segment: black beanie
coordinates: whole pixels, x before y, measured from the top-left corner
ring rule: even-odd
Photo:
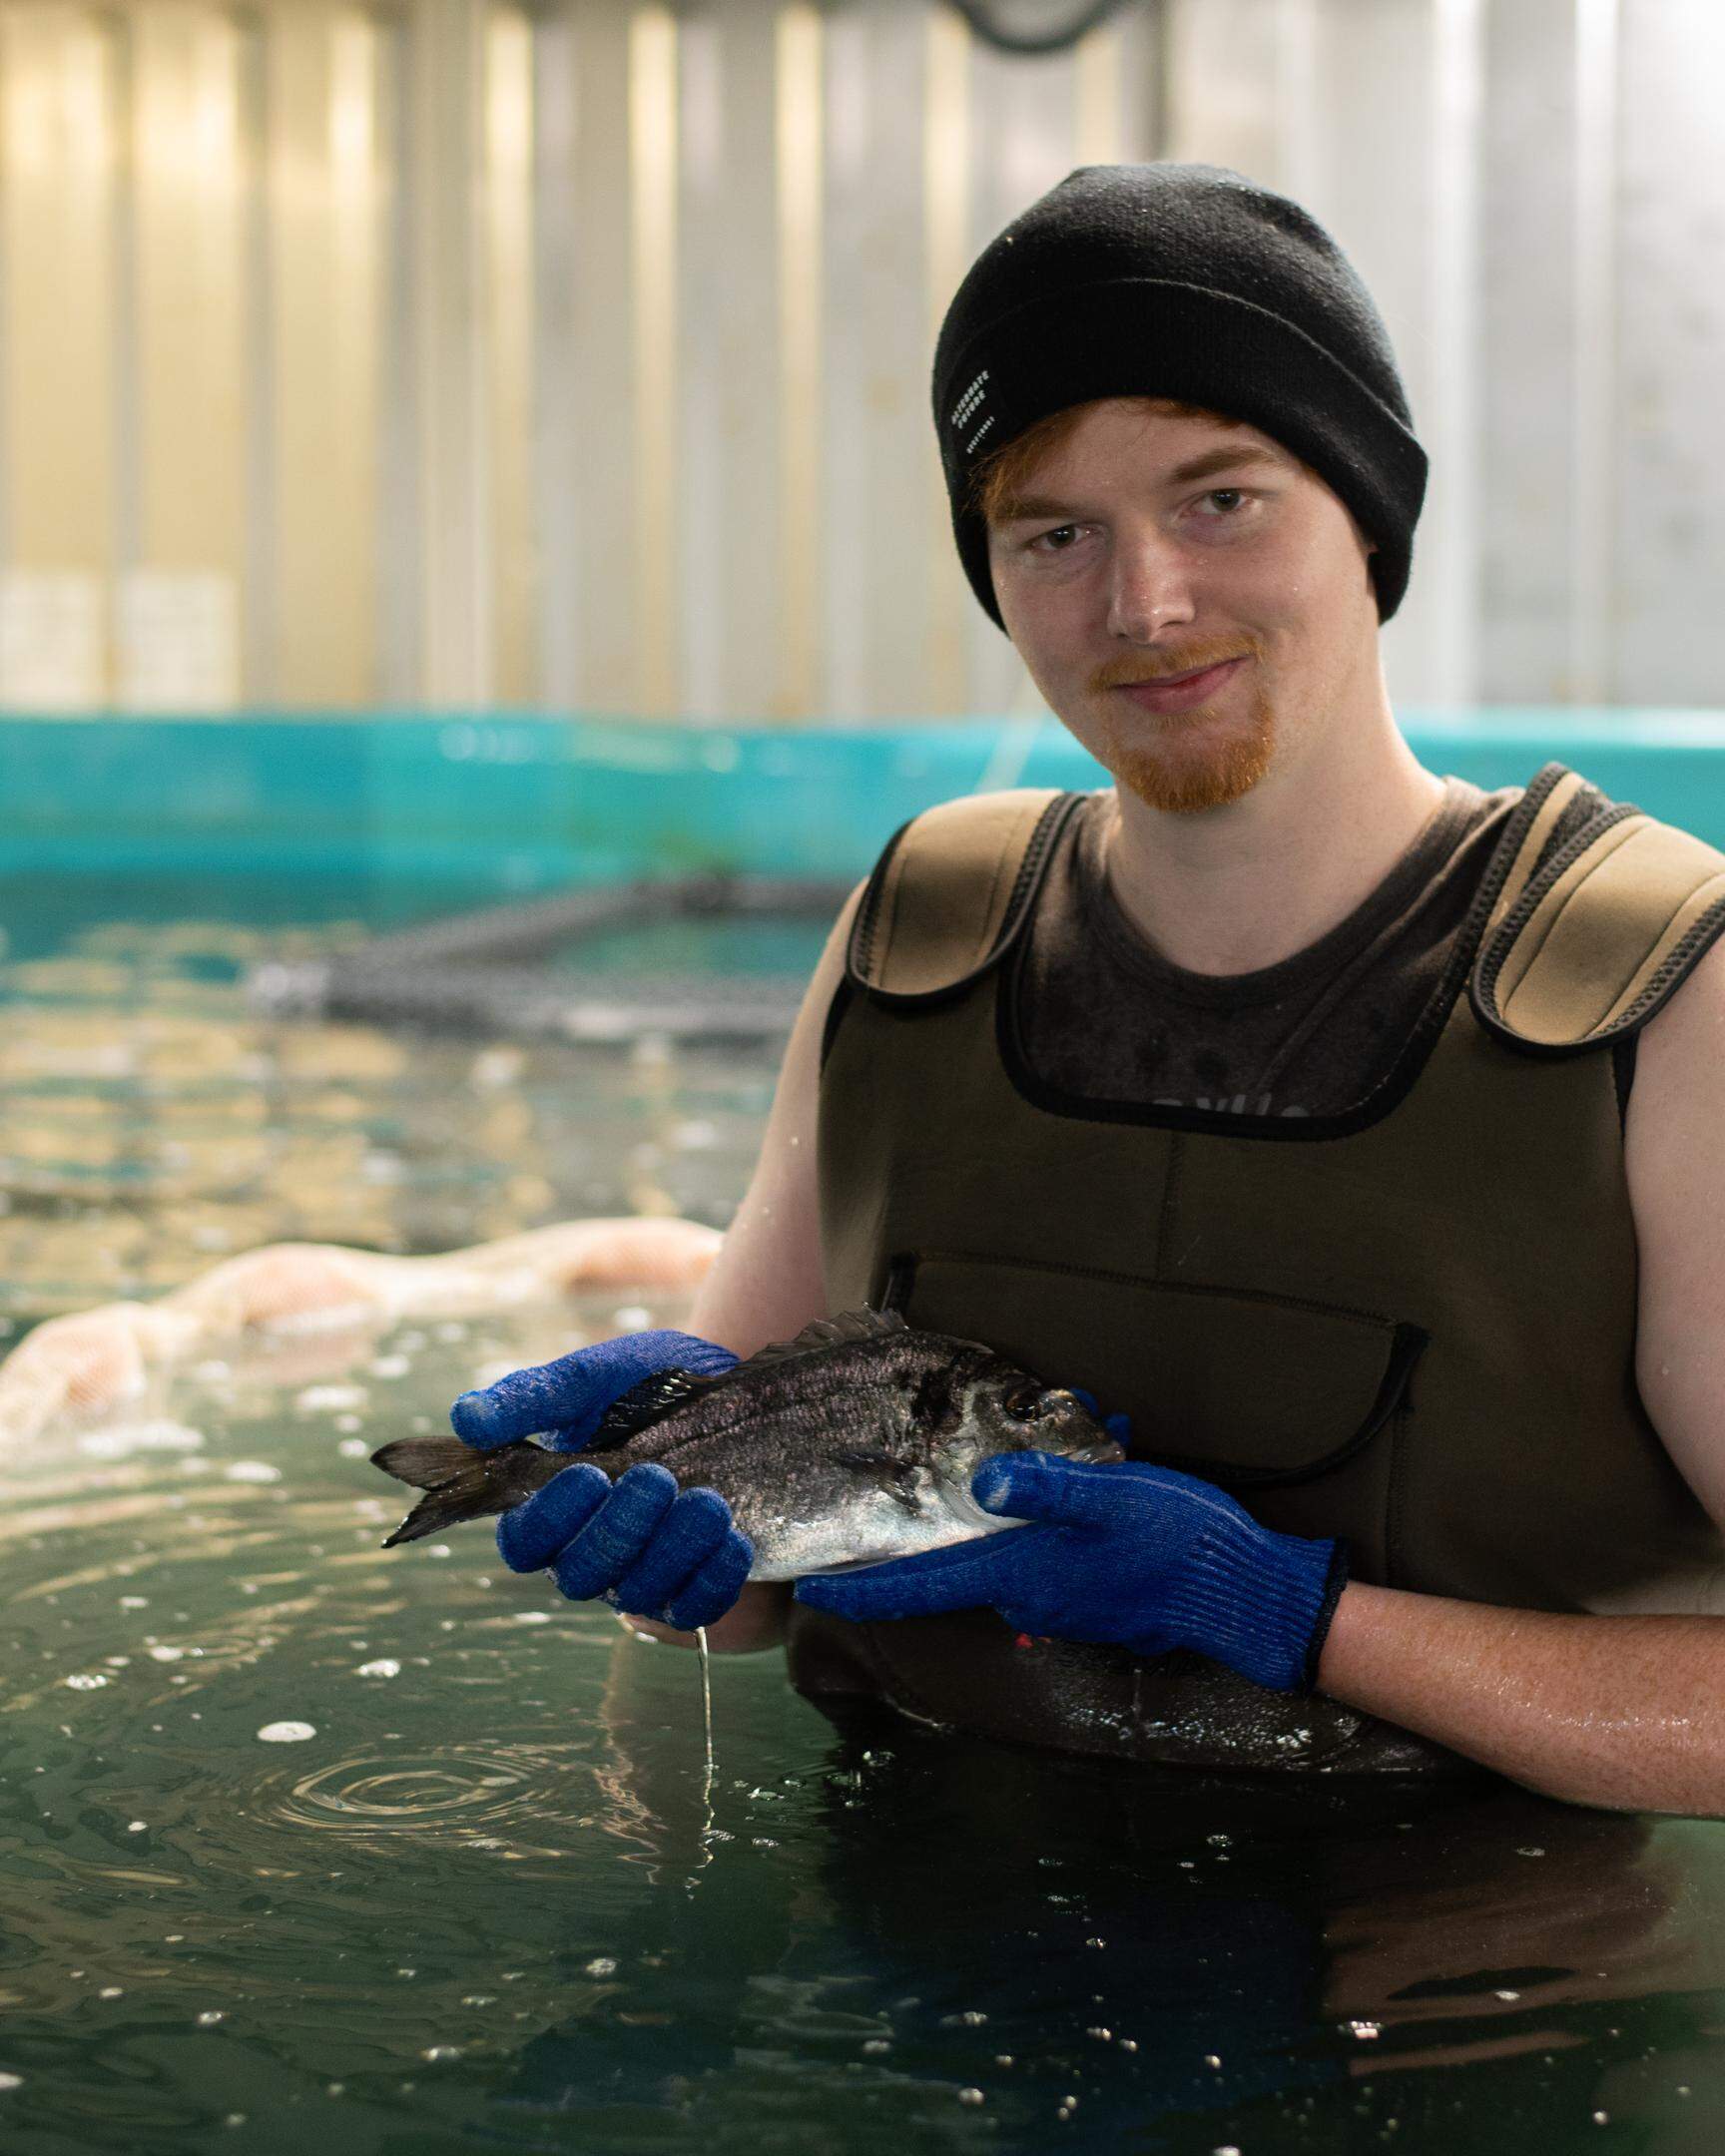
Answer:
[[[1156,162],[1079,168],[1028,208],[980,254],[958,288],[941,326],[933,369],[933,408],[959,555],[982,607],[1003,628],[989,570],[986,525],[965,502],[975,465],[1045,415],[1094,399],[1141,394],[1181,399],[1258,428],[1301,457],[1327,481],[1379,549],[1370,558],[1381,622],[1394,615],[1406,589],[1428,470],[1386,328],[1369,293],[1337,244],[1299,204],[1222,166]]]

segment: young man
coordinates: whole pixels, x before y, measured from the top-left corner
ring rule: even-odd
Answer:
[[[1725,1816],[1725,1119],[1722,859],[1553,769],[1494,797],[1422,770],[1394,725],[1377,636],[1404,592],[1427,471],[1382,321],[1339,249],[1298,206],[1218,167],[1154,165],[1076,171],[987,248],[953,300],[935,357],[935,411],[961,558],[1054,712],[1116,782],[1095,796],[1008,795],[944,806],[906,827],[837,924],[791,1040],[755,1181],[696,1300],[690,1326],[728,1360],[831,1311],[887,1301],[917,1325],[987,1342],[1131,1417],[1130,1458],[1104,1467],[1010,1454],[976,1478],[983,1503],[1039,1525],[851,1576],[754,1588],[723,1508],[648,1489],[639,1516],[589,1467],[559,1477],[499,1530],[511,1563],[554,1563],[566,1589],[709,1624],[715,1647],[789,1646],[792,1680],[812,1695],[871,1694],[925,1719],[1122,1758],[1350,1772],[1480,1763],[1559,1798]],[[477,1442],[567,1399],[550,1386],[493,1428],[483,1396],[456,1415]]]

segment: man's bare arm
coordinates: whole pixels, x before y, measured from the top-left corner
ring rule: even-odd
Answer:
[[[1351,1582],[1341,1596],[1320,1662],[1318,1689],[1340,1701],[1422,1734],[1548,1796],[1606,1808],[1725,1818],[1725,1617],[1560,1615],[1487,1606]]]
[[[821,1040],[863,885],[858,884],[843,908],[807,990],[786,1049],[756,1171],[724,1241],[698,1290],[686,1329],[746,1356],[771,1341],[792,1337],[808,1323],[826,1314],[815,1159]],[[745,1652],[767,1649],[782,1642],[791,1598],[790,1583],[746,1584],[739,1601],[706,1635],[714,1651]],[[630,1628],[671,1643],[693,1647],[696,1635],[634,1617],[623,1620]]]
[[[1500,1609],[1353,1584],[1342,1595],[1320,1665],[1319,1687],[1342,1701],[1417,1730],[1547,1794],[1587,1804],[1725,1818],[1725,1614],[1561,1615]],[[1641,1037],[1625,1135],[1626,1165],[1639,1255],[1637,1378],[1642,1397],[1675,1463],[1713,1518],[1725,1523],[1725,945],[1717,946]],[[1702,1600],[1717,1610],[1725,1600],[1725,1581],[1716,1580]]]

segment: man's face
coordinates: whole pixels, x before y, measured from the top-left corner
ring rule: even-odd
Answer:
[[[1191,813],[1234,802],[1323,731],[1381,693],[1377,610],[1367,562],[1373,548],[1338,495],[1291,452],[1253,426],[1108,399],[1083,406],[1069,435],[1040,458],[988,528],[991,571],[1006,630],[1050,709],[1123,788],[1157,809]],[[1185,711],[1158,710],[1130,687],[1237,660]]]

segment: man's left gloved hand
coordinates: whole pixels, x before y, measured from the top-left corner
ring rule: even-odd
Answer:
[[[1310,1691],[1325,1635],[1347,1576],[1344,1544],[1276,1533],[1261,1526],[1221,1489],[1191,1476],[1144,1462],[1085,1463],[1039,1450],[992,1454],[971,1478],[976,1500],[991,1513],[1038,1523],[859,1570],[806,1576],[795,1588],[797,1599],[852,1620],[887,1619],[989,1605],[1026,1634],[1119,1644],[1147,1657],[1184,1646],[1225,1664],[1260,1685],[1285,1692]]]

